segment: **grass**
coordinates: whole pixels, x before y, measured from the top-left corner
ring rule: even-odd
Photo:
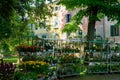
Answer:
[[[18,57],[11,57],[7,58],[3,58],[3,61],[6,62],[10,62],[17,63],[18,59]]]
[[[88,75],[76,76],[72,77],[74,76],[70,77],[69,77],[61,79],[59,80],[120,80],[120,74],[105,74],[101,75],[97,74],[99,75]]]

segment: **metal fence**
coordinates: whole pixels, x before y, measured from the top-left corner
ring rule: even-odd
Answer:
[[[120,44],[118,43],[110,43],[102,41],[98,41],[82,42],[82,40],[78,39],[69,39],[65,40],[57,39],[41,39],[36,41],[38,42],[33,45],[40,46],[42,46],[40,47],[44,49],[43,50],[39,52],[35,52],[38,56],[45,55],[43,56],[47,56],[47,60],[51,65],[51,69],[56,69],[54,70],[53,70],[57,76],[58,77],[62,77],[74,75],[79,75],[84,72],[89,73],[87,74],[96,73],[109,73],[120,72]]]

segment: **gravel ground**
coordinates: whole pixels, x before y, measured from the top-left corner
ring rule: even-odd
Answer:
[[[61,80],[120,80],[120,74],[103,74],[101,75],[88,75],[80,76],[76,76],[68,77],[60,79]]]

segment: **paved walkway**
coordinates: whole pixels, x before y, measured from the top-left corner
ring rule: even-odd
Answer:
[[[100,75],[91,75],[77,76],[71,77],[60,79],[61,80],[120,80],[120,74],[104,74]]]

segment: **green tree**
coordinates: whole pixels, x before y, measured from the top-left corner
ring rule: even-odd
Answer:
[[[89,41],[93,41],[94,39],[95,25],[96,21],[100,20],[99,16],[98,15],[102,14],[103,16],[107,16],[108,20],[113,20],[111,21],[118,20],[116,21],[120,22],[120,13],[119,15],[120,9],[120,2],[119,4],[118,0],[60,0],[59,3],[60,4],[61,4],[65,5],[67,9],[73,10],[75,9],[79,9],[78,13],[74,16],[74,19],[77,21],[75,22],[79,24],[81,20],[83,17],[84,16],[88,17],[89,19],[88,25],[87,40]]]
[[[73,21],[69,23],[65,25],[65,26],[62,31],[62,32],[66,32],[68,35],[69,36],[72,32],[76,32],[77,30],[81,30],[80,29],[77,24]]]
[[[36,25],[36,26],[40,26],[42,25],[37,25],[37,23],[38,21],[41,22],[45,21],[47,15],[51,15],[50,12],[52,10],[48,10],[51,8],[46,5],[48,4],[45,4],[45,0],[0,0],[0,45],[1,43],[0,49],[5,51],[10,51],[12,49],[13,51],[13,47],[14,47],[19,44],[20,40],[22,42],[26,42],[27,37],[30,33],[30,28],[29,24],[31,24],[31,23]]]
[[[15,7],[17,3],[17,1],[15,0],[6,0],[8,1],[4,0],[1,0],[0,3],[0,40],[5,39],[3,38],[8,38],[11,34],[12,33],[11,30],[12,25],[11,24],[11,19],[13,16],[15,11]]]

